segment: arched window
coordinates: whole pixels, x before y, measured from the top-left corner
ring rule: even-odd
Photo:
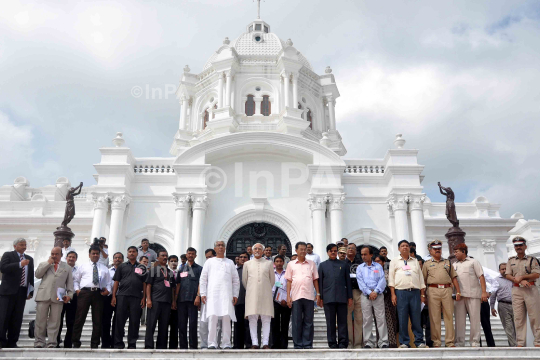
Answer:
[[[215,112],[211,113],[213,114],[212,117],[213,120],[215,117]],[[215,104],[214,109],[217,109],[217,104]]]
[[[209,121],[209,113],[207,108],[204,113],[203,124],[203,130],[206,129],[208,121]]]
[[[269,116],[271,112],[271,104],[269,99],[269,95],[263,95],[263,99],[261,103],[261,114],[264,116]]]
[[[312,113],[310,109],[307,109],[307,112],[306,119],[309,123],[309,128],[312,129],[313,129],[313,124]]]
[[[245,105],[245,112],[246,116],[253,116],[255,112],[255,107],[254,96],[252,95],[247,95],[247,99]]]

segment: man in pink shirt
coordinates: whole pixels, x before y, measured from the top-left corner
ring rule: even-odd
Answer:
[[[316,264],[313,261],[306,259],[307,247],[306,242],[298,242],[295,246],[296,252],[299,257],[295,260],[291,260],[287,266],[285,277],[287,280],[287,304],[292,310],[292,332],[294,347],[296,349],[309,349],[313,348],[314,325],[314,312],[313,301],[320,301],[320,296],[318,282],[318,273]],[[313,288],[316,290],[316,297],[314,298]]]

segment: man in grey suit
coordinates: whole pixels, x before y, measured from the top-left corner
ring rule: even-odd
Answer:
[[[42,279],[37,291],[36,300],[35,342],[33,347],[42,348],[45,346],[47,334],[48,335],[47,348],[56,348],[61,315],[63,304],[69,302],[73,297],[74,289],[72,272],[72,268],[64,262],[61,262],[62,254],[62,248],[56,247],[51,250],[51,255],[47,261],[40,263],[35,272],[36,278]],[[65,293],[61,300],[57,296],[59,288],[64,289]]]

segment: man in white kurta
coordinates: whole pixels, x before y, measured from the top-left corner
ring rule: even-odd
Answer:
[[[217,241],[215,244],[216,257],[208,259],[204,265],[200,279],[200,287],[201,299],[206,305],[201,317],[209,322],[208,345],[208,349],[217,349],[217,324],[219,319],[222,319],[222,345],[224,349],[231,349],[231,320],[236,322],[234,305],[236,304],[239,294],[240,286],[238,274],[236,267],[233,261],[224,257],[225,251],[225,245],[223,241]]]
[[[258,243],[252,246],[254,255],[254,259],[245,263],[243,268],[242,279],[243,284],[246,290],[245,305],[245,315],[249,320],[250,333],[252,342],[252,348],[257,349],[259,348],[257,329],[258,318],[261,317],[262,327],[262,341],[263,349],[269,349],[268,345],[271,319],[274,315],[274,309],[272,293],[272,289],[275,283],[275,275],[273,266],[273,262],[262,257],[264,249],[262,244]]]

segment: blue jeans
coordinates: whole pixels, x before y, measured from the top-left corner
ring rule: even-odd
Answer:
[[[314,311],[313,300],[301,298],[293,302],[292,307],[292,334],[294,346],[295,349],[308,349],[313,348],[314,326]]]
[[[410,339],[408,331],[409,316],[411,321],[412,329],[415,339],[414,343],[417,346],[424,343],[423,332],[421,324],[421,309],[420,290],[418,289],[410,291],[396,289],[395,291],[397,299],[397,313],[399,321],[399,339],[400,343],[409,346]]]

